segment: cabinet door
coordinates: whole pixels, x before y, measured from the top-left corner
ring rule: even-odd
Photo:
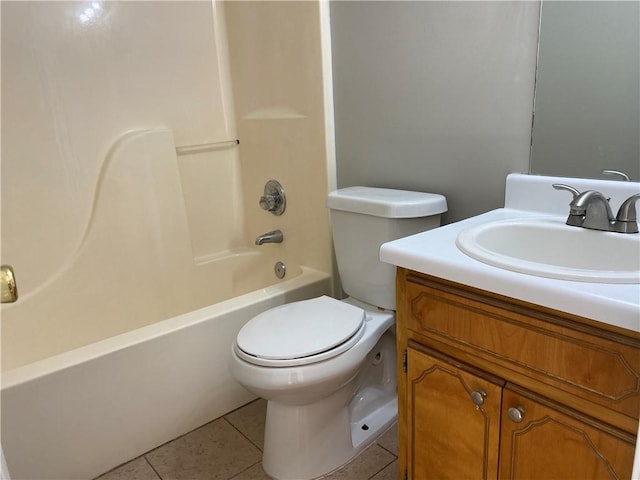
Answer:
[[[629,479],[631,474],[634,451],[634,440],[633,436],[590,418],[551,402],[530,392],[508,385],[503,392],[503,404],[500,461],[500,478],[524,480],[529,479]]]
[[[497,479],[501,399],[501,386],[470,372],[473,370],[435,352],[426,353],[410,347],[407,354],[408,458],[407,468],[409,478],[417,480],[438,479]]]

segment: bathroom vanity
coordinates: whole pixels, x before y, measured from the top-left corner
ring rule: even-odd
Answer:
[[[611,204],[617,206],[638,188],[638,184],[512,175],[508,177],[505,207],[461,222],[385,244],[381,249],[381,260],[397,266],[397,316],[400,471],[408,479],[449,478],[632,478],[640,409],[640,283],[605,283],[549,278],[493,266],[464,254],[455,244],[461,232],[480,224],[526,219],[555,221],[565,215],[570,198],[557,197],[550,184],[574,182],[579,190],[594,187],[612,197]],[[640,257],[628,259],[637,268],[640,261]]]
[[[401,268],[398,272],[397,294],[398,302],[397,319],[399,350],[403,367],[399,383],[401,454],[409,478],[421,479],[432,478],[630,478],[640,405],[640,335],[628,334],[620,329],[603,328],[584,319]]]

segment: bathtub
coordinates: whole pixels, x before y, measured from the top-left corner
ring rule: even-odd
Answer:
[[[231,346],[240,328],[254,315],[275,306],[332,292],[329,274],[298,265],[290,259],[286,244],[255,247],[233,238],[242,236],[242,208],[235,204],[234,192],[223,190],[220,202],[226,206],[214,216],[205,216],[231,244],[208,255],[196,254],[193,225],[189,220],[172,131],[161,128],[125,133],[108,151],[97,179],[94,199],[76,248],[55,270],[34,281],[24,265],[15,264],[20,296],[15,304],[2,304],[1,444],[12,479],[89,479],[228,412],[254,398],[233,379],[227,369]],[[286,262],[287,276],[279,280],[273,270],[277,260]],[[225,158],[212,158],[217,168]]]
[[[327,274],[300,266],[281,281],[266,280],[271,285],[223,301],[4,372],[2,378],[2,445],[12,479],[89,479],[226,413],[255,398],[233,379],[228,370],[230,347],[239,329],[253,316],[265,310],[284,303],[309,298],[330,292],[330,279]],[[263,265],[267,274],[273,276],[272,265]]]

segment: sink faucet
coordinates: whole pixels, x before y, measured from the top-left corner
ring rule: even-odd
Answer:
[[[257,245],[262,245],[266,243],[283,243],[283,232],[280,230],[275,230],[270,232],[260,235],[256,238],[255,243]]]
[[[594,190],[589,190],[582,192],[568,185],[554,183],[553,187],[558,190],[566,190],[572,193],[573,199],[570,204],[570,212],[566,224],[590,229],[623,233],[638,233],[637,215],[635,204],[640,198],[640,193],[631,196],[623,202],[615,218],[608,200],[602,193]]]
[[[593,190],[588,190],[579,194],[570,204],[570,215],[574,218],[582,216],[582,227],[592,229],[606,231],[610,231],[616,220],[611,209],[608,199],[600,192]]]

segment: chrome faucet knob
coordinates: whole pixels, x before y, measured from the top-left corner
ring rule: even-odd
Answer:
[[[573,199],[577,198],[580,194],[580,191],[576,189],[576,188],[569,185],[563,184],[554,184],[551,186],[557,190],[564,190],[568,191],[573,194]]]
[[[640,193],[638,193],[633,195],[624,201],[621,205],[618,212],[617,217],[617,221],[636,221],[637,219],[636,203],[640,198]]]
[[[616,217],[616,231],[623,233],[638,233],[639,229],[637,221],[637,215],[636,204],[639,199],[640,201],[640,193],[637,193],[626,199],[621,205]]]
[[[259,200],[259,204],[262,209],[278,216],[283,214],[286,208],[286,199],[283,187],[278,181],[272,179],[265,184],[264,193]]]
[[[278,204],[276,197],[272,195],[265,195],[260,198],[259,204],[262,209],[267,211],[271,211],[277,208],[277,204]]]
[[[586,212],[586,208],[576,209],[574,203],[581,193],[578,189],[569,185],[563,184],[553,184],[552,187],[557,190],[563,190],[567,191],[571,193],[573,197],[570,203],[570,212],[566,222],[567,225],[581,227],[584,221],[584,216]]]
[[[613,175],[618,176],[620,180],[625,181],[629,181],[631,180],[629,176],[625,173],[621,171],[608,169],[604,169],[603,171],[602,169],[602,173],[608,175]]]

